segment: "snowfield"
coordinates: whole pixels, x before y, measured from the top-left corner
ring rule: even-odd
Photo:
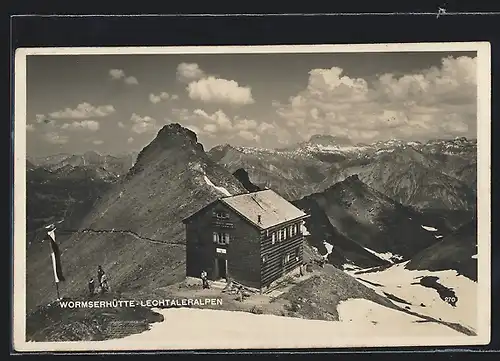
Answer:
[[[366,247],[363,247],[365,250],[371,253],[379,258],[383,260],[390,261],[388,262],[394,263],[394,260],[402,260],[403,258],[402,256],[395,254],[390,253],[392,252],[379,253]]]
[[[226,188],[217,186],[205,175],[204,174],[204,179],[206,183],[210,186],[214,188],[220,192],[226,195],[227,196],[231,196],[231,194]]]
[[[323,241],[323,245],[324,245],[327,251],[327,253],[323,256],[326,260],[327,258],[332,252],[334,247],[329,243],[325,241]]]
[[[310,234],[304,223],[302,223],[301,226],[301,232],[302,232],[304,236],[306,236],[310,235]]]
[[[281,348],[304,347],[359,346],[390,343],[403,344],[409,343],[422,344],[424,339],[434,339],[438,337],[461,337],[461,333],[445,326],[435,323],[417,322],[420,318],[388,308],[364,299],[351,299],[341,303],[338,308],[340,321],[309,320],[297,318],[269,315],[257,315],[245,312],[203,309],[173,308],[155,310],[164,316],[164,322],[153,324],[150,330],[118,339],[97,342],[98,346],[110,349],[122,347],[148,349],[188,349],[201,348],[205,349],[222,348]],[[218,330],[214,333],[214,324]]]
[[[344,271],[345,270],[349,270],[354,271],[360,270],[362,269],[358,266],[351,264],[347,263],[342,265]]]
[[[477,331],[478,308],[477,301],[477,283],[464,276],[458,275],[456,271],[452,270],[434,272],[423,270],[425,271],[408,270],[404,268],[408,261],[390,267],[382,271],[357,274],[352,270],[345,271],[373,290],[382,295],[389,293],[409,303],[410,310],[443,321],[458,323],[472,330]],[[420,278],[426,276],[434,276],[439,278],[438,282],[444,286],[453,290],[458,300],[455,307],[442,300],[435,289],[412,283],[419,283]],[[409,306],[402,302],[392,301],[402,307]]]
[[[437,231],[437,229],[433,227],[422,225],[421,226],[422,228],[428,231],[433,232]]]

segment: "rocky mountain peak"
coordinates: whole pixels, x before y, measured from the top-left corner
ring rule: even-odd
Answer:
[[[360,179],[358,174],[353,174],[351,175],[344,179],[345,180],[339,183],[348,184],[358,184],[356,183],[362,184],[362,182]]]
[[[102,156],[101,154],[96,151],[92,150],[90,150],[86,151],[83,155],[85,157],[92,157],[97,158]]]
[[[257,191],[262,190],[261,188],[251,182],[248,172],[243,168],[240,168],[233,172],[233,176],[235,176],[245,188],[247,190],[250,192],[254,192]]]
[[[157,134],[153,141],[141,150],[137,157],[135,164],[133,168],[140,168],[142,163],[147,164],[149,160],[161,155],[164,150],[170,150],[187,151],[191,153],[196,153],[200,152],[204,153],[203,145],[197,142],[197,135],[192,131],[184,127],[177,123],[172,123],[162,127]]]
[[[182,126],[178,123],[172,123],[162,127],[157,134],[155,141],[168,142],[172,140],[173,138],[186,139],[196,144],[198,142],[196,133]]]

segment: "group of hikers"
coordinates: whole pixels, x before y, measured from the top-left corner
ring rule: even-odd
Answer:
[[[108,282],[107,277],[101,265],[99,265],[97,270],[97,274],[98,286],[97,293],[101,293],[108,292],[110,289]],[[96,286],[93,278],[90,278],[88,285],[89,289],[89,294],[93,296],[96,292]]]

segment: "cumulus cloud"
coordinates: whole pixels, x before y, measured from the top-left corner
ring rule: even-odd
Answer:
[[[35,121],[37,124],[41,124],[45,126],[49,126],[51,127],[55,126],[56,122],[54,121],[56,120],[50,119],[44,114],[36,114],[35,117]]]
[[[108,116],[116,111],[113,105],[94,106],[89,103],[85,102],[77,105],[75,109],[68,108],[50,113],[48,114],[49,118],[56,119],[80,119],[100,117],[104,117]],[[37,114],[37,120],[38,117],[42,118],[42,115]]]
[[[242,138],[250,141],[254,141],[258,142],[260,140],[260,136],[259,135],[246,130],[241,130],[236,134]]]
[[[176,94],[172,94],[170,98],[172,100],[178,100],[179,98],[180,97]]]
[[[172,108],[171,112],[173,117],[181,122],[190,120],[192,116],[193,113],[187,109],[183,108]]]
[[[222,110],[218,110],[212,114],[207,114],[204,110],[196,109],[192,112],[194,116],[201,120],[200,123],[211,123],[216,126],[218,130],[223,131],[228,131],[232,130],[233,126],[233,122]]]
[[[275,125],[267,123],[268,122],[262,122],[262,123],[258,125],[257,129],[258,133],[262,134],[275,129],[276,128]]]
[[[100,145],[104,143],[104,141],[102,140],[94,140],[91,142],[95,145]]]
[[[37,123],[42,123],[46,118],[45,114],[36,114],[35,117]]]
[[[202,134],[203,133],[199,127],[195,125],[189,124],[185,125],[186,128],[192,131],[198,135]]]
[[[132,76],[129,76],[125,78],[124,82],[127,84],[131,85],[135,85],[139,84],[139,83],[136,77]]]
[[[277,128],[275,125],[264,122],[259,123],[255,120],[236,116],[230,116],[220,109],[212,113],[207,112],[201,109],[196,109],[192,111],[185,109],[174,109],[172,111],[174,117],[180,121],[185,126],[199,135],[204,135],[210,137],[218,136],[228,140],[238,138],[247,142],[256,143],[260,142],[262,135],[275,136]]]
[[[53,144],[59,144],[59,145],[68,143],[69,137],[65,135],[62,135],[56,132],[48,132],[43,134],[43,137],[46,142]]]
[[[161,93],[157,95],[153,93],[150,93],[149,95],[149,99],[151,103],[155,104],[160,102],[164,100],[167,100],[173,98],[166,92],[161,92]]]
[[[29,132],[31,132],[35,130],[35,125],[33,124],[27,124],[26,126],[26,130]]]
[[[123,122],[119,121],[117,124],[119,128],[125,128],[125,124]]]
[[[200,69],[200,68],[197,63],[180,63],[177,67],[177,79],[183,82],[188,82],[202,78],[204,75],[204,71]]]
[[[203,128],[203,130],[209,133],[216,133],[217,131],[217,125],[212,123],[207,123]]]
[[[278,115],[284,119],[284,123],[304,139],[308,139],[312,134],[323,133],[346,136],[357,142],[376,140],[381,137],[406,138],[432,137],[446,135],[462,135],[475,127],[476,117],[476,58],[464,57],[449,57],[442,59],[440,67],[433,67],[405,75],[382,74],[373,81],[351,77],[338,67],[326,69],[312,69],[309,73],[308,83],[305,89],[292,97],[285,104],[273,103]]]
[[[252,104],[255,102],[252,96],[251,88],[248,86],[242,86],[236,81],[222,78],[213,74],[211,75],[202,70],[197,63],[180,63],[177,68],[177,77],[181,82],[188,83],[186,89],[190,98],[194,100],[199,100],[208,103],[226,103],[236,105],[241,105]]]
[[[127,144],[128,142],[129,144],[133,142],[134,140],[134,138],[133,137],[129,137],[127,140]]]
[[[240,86],[237,81],[218,78],[211,76],[195,81],[191,82],[187,87],[188,94],[191,99],[212,103],[227,103],[241,105],[250,104],[254,103],[250,87]]]
[[[125,77],[125,72],[121,69],[110,69],[109,71],[109,75],[110,75],[112,79],[120,79]]]
[[[71,123],[65,123],[61,125],[61,129],[76,131],[84,130],[95,131],[99,130],[100,126],[99,122],[92,120],[84,120],[82,121],[75,121]]]
[[[133,113],[131,117],[131,120],[133,124],[132,127],[132,131],[138,134],[140,134],[148,132],[152,132],[158,130],[158,128],[157,123],[155,119],[149,116],[141,116],[135,113]]]
[[[112,80],[123,80],[125,84],[134,85],[140,84],[139,83],[136,77],[132,76],[127,76],[124,70],[122,69],[109,69],[109,74]]]
[[[246,131],[251,130],[256,130],[258,127],[257,123],[255,120],[249,119],[240,119],[242,120],[237,120],[237,121],[234,127],[237,129]]]

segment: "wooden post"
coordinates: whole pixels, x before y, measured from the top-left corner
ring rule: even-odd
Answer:
[[[59,291],[58,282],[55,282],[56,286],[57,297],[58,301],[61,300]]]

